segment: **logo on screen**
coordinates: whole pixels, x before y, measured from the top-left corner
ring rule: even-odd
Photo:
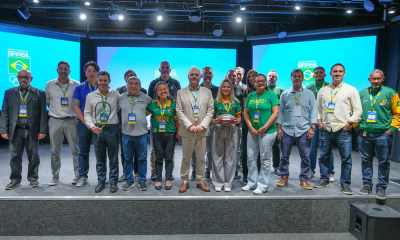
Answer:
[[[22,50],[12,49],[8,49],[8,74],[18,74],[19,71],[23,69],[31,70],[31,60],[29,56],[28,51]]]
[[[172,78],[176,80],[178,80],[178,76],[176,72],[176,69],[171,69],[170,76]],[[161,74],[157,68],[155,71],[155,78],[159,78],[161,75]]]
[[[314,82],[314,70],[317,66],[317,65],[316,61],[299,61],[298,64],[298,68],[302,70],[303,72],[304,77],[303,86],[306,86]]]

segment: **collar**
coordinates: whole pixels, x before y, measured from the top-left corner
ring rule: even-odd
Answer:
[[[211,83],[211,85],[210,89],[215,88],[217,87]],[[199,85],[202,87],[204,87],[203,83],[205,82],[203,82]]]
[[[58,85],[63,85],[59,82],[59,78],[56,78],[55,80],[55,84]],[[71,79],[69,77],[68,80],[67,85],[68,83],[69,81],[70,83]],[[89,83],[88,82],[88,84],[89,84]]]
[[[171,79],[170,75],[169,78],[166,82],[165,80],[166,83],[170,81]],[[161,75],[159,78],[159,81],[165,81],[161,79]]]
[[[295,92],[293,88],[292,86],[290,89],[292,93],[296,93]],[[297,92],[299,92],[303,91],[303,87],[300,88],[300,89],[296,91]]]
[[[344,82],[343,80],[342,83],[338,84],[340,85],[334,86],[331,82],[330,86],[332,87],[332,89],[340,88],[338,87],[343,87],[345,83]]]
[[[167,106],[168,107],[170,107],[172,101],[170,99],[166,100],[168,101]],[[157,100],[157,103],[160,108],[161,106],[161,104],[159,100]]]
[[[128,90],[126,93],[128,97],[131,96],[134,98],[140,96],[141,95],[140,92],[140,90],[136,96],[131,95]],[[109,90],[110,90],[110,89],[109,88]]]
[[[18,90],[22,92],[26,92],[26,91],[30,90],[31,86],[30,86],[25,89],[20,86],[19,85]]]
[[[242,81],[238,82],[240,83],[236,83],[236,85],[241,86],[243,85]]]
[[[98,88],[94,91],[94,92],[100,95],[105,96],[101,94]],[[107,94],[109,94],[111,90],[109,88]]]
[[[190,85],[189,86],[189,90],[192,91],[199,91],[200,88],[200,84],[196,89],[192,89]]]

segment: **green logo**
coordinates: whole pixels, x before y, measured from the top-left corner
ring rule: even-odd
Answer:
[[[397,103],[397,107],[400,107],[400,101],[398,102]]]
[[[306,86],[315,81],[314,76],[314,70],[317,66],[316,61],[299,61],[298,64],[298,68],[302,70],[303,72],[304,77],[303,86]]]
[[[30,70],[31,62],[30,58],[9,57],[8,57],[8,74],[18,74],[19,71],[25,69]]]

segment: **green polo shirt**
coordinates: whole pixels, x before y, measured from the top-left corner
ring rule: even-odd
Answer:
[[[266,91],[260,95],[255,92],[249,94],[246,100],[245,106],[244,107],[248,109],[251,122],[253,127],[257,130],[264,126],[272,115],[272,107],[280,104],[280,103],[276,94],[270,91]],[[256,110],[256,101],[260,100],[257,110],[260,112],[259,117],[259,122],[254,122],[254,113]],[[274,122],[266,131],[265,133],[272,133],[277,131],[276,125]],[[250,128],[249,131],[250,133]]]
[[[271,91],[276,94],[276,95],[278,99],[278,101],[279,101],[281,94],[285,91],[284,88],[274,85],[268,85],[268,87],[270,90]]]
[[[314,93],[315,99],[317,99],[318,93],[321,88],[330,84],[329,82],[324,81],[320,83],[317,82],[309,84],[306,88],[306,89],[310,90]]]
[[[223,114],[229,114],[235,117],[241,113],[241,111],[240,102],[236,99],[233,100],[233,104],[230,104],[218,103],[216,98],[214,101],[214,112],[216,117]],[[227,110],[228,108],[229,112]]]
[[[159,122],[162,122],[161,121],[166,123],[166,132],[176,132],[176,128],[175,124],[174,119],[177,118],[176,111],[176,103],[169,100],[165,109],[163,117],[162,114],[161,107],[159,101],[155,100],[148,105],[147,109],[146,109],[148,114],[153,114],[154,120],[153,127],[152,131],[155,133],[160,132],[159,129]]]

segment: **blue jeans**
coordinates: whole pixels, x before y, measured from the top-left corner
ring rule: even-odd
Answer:
[[[329,174],[330,156],[332,153],[333,146],[335,142],[337,143],[340,155],[341,155],[341,177],[340,179],[341,185],[351,185],[351,177],[352,159],[351,155],[352,147],[352,141],[351,130],[347,130],[341,129],[335,132],[329,132],[323,129],[320,129],[320,147],[321,155],[319,160],[321,177],[320,180],[324,182],[329,182]]]
[[[320,144],[320,131],[318,125],[316,125],[316,129],[314,137],[312,138],[311,147],[310,158],[311,172],[312,170],[315,174],[316,164],[316,163],[318,148]],[[330,160],[329,171],[330,174],[334,174],[334,159],[333,152],[330,156]]]
[[[373,158],[377,157],[379,163],[378,166],[378,182],[376,186],[377,190],[381,189],[385,190],[389,182],[390,162],[390,158],[392,142],[392,135],[384,132],[378,133],[369,132],[366,136],[362,136],[364,131],[360,130],[358,133],[358,137],[357,140],[359,148],[359,152],[362,160],[362,166],[363,182],[364,186],[368,186],[372,187],[373,185],[372,179],[373,175]]]
[[[109,174],[109,178],[110,184],[117,185],[118,181],[119,170],[118,165],[119,137],[119,130],[117,124],[110,124],[105,126],[102,130],[101,134],[98,136],[97,141],[95,145],[95,149],[97,162],[96,163],[96,167],[98,178],[98,183],[104,184],[106,180],[107,168],[106,161],[107,163],[107,153],[109,158],[109,167],[110,171]]]
[[[96,145],[97,135],[95,134],[87,128],[85,124],[84,124],[79,119],[78,123],[78,127],[79,149],[79,173],[80,177],[88,177],[89,165],[89,160],[90,148],[93,137]]]
[[[134,182],[133,169],[133,158],[135,154],[135,148],[138,159],[138,183],[142,183],[146,182],[147,164],[147,140],[148,134],[140,136],[129,136],[122,133],[122,141],[125,160],[124,165],[125,177],[127,182]]]

